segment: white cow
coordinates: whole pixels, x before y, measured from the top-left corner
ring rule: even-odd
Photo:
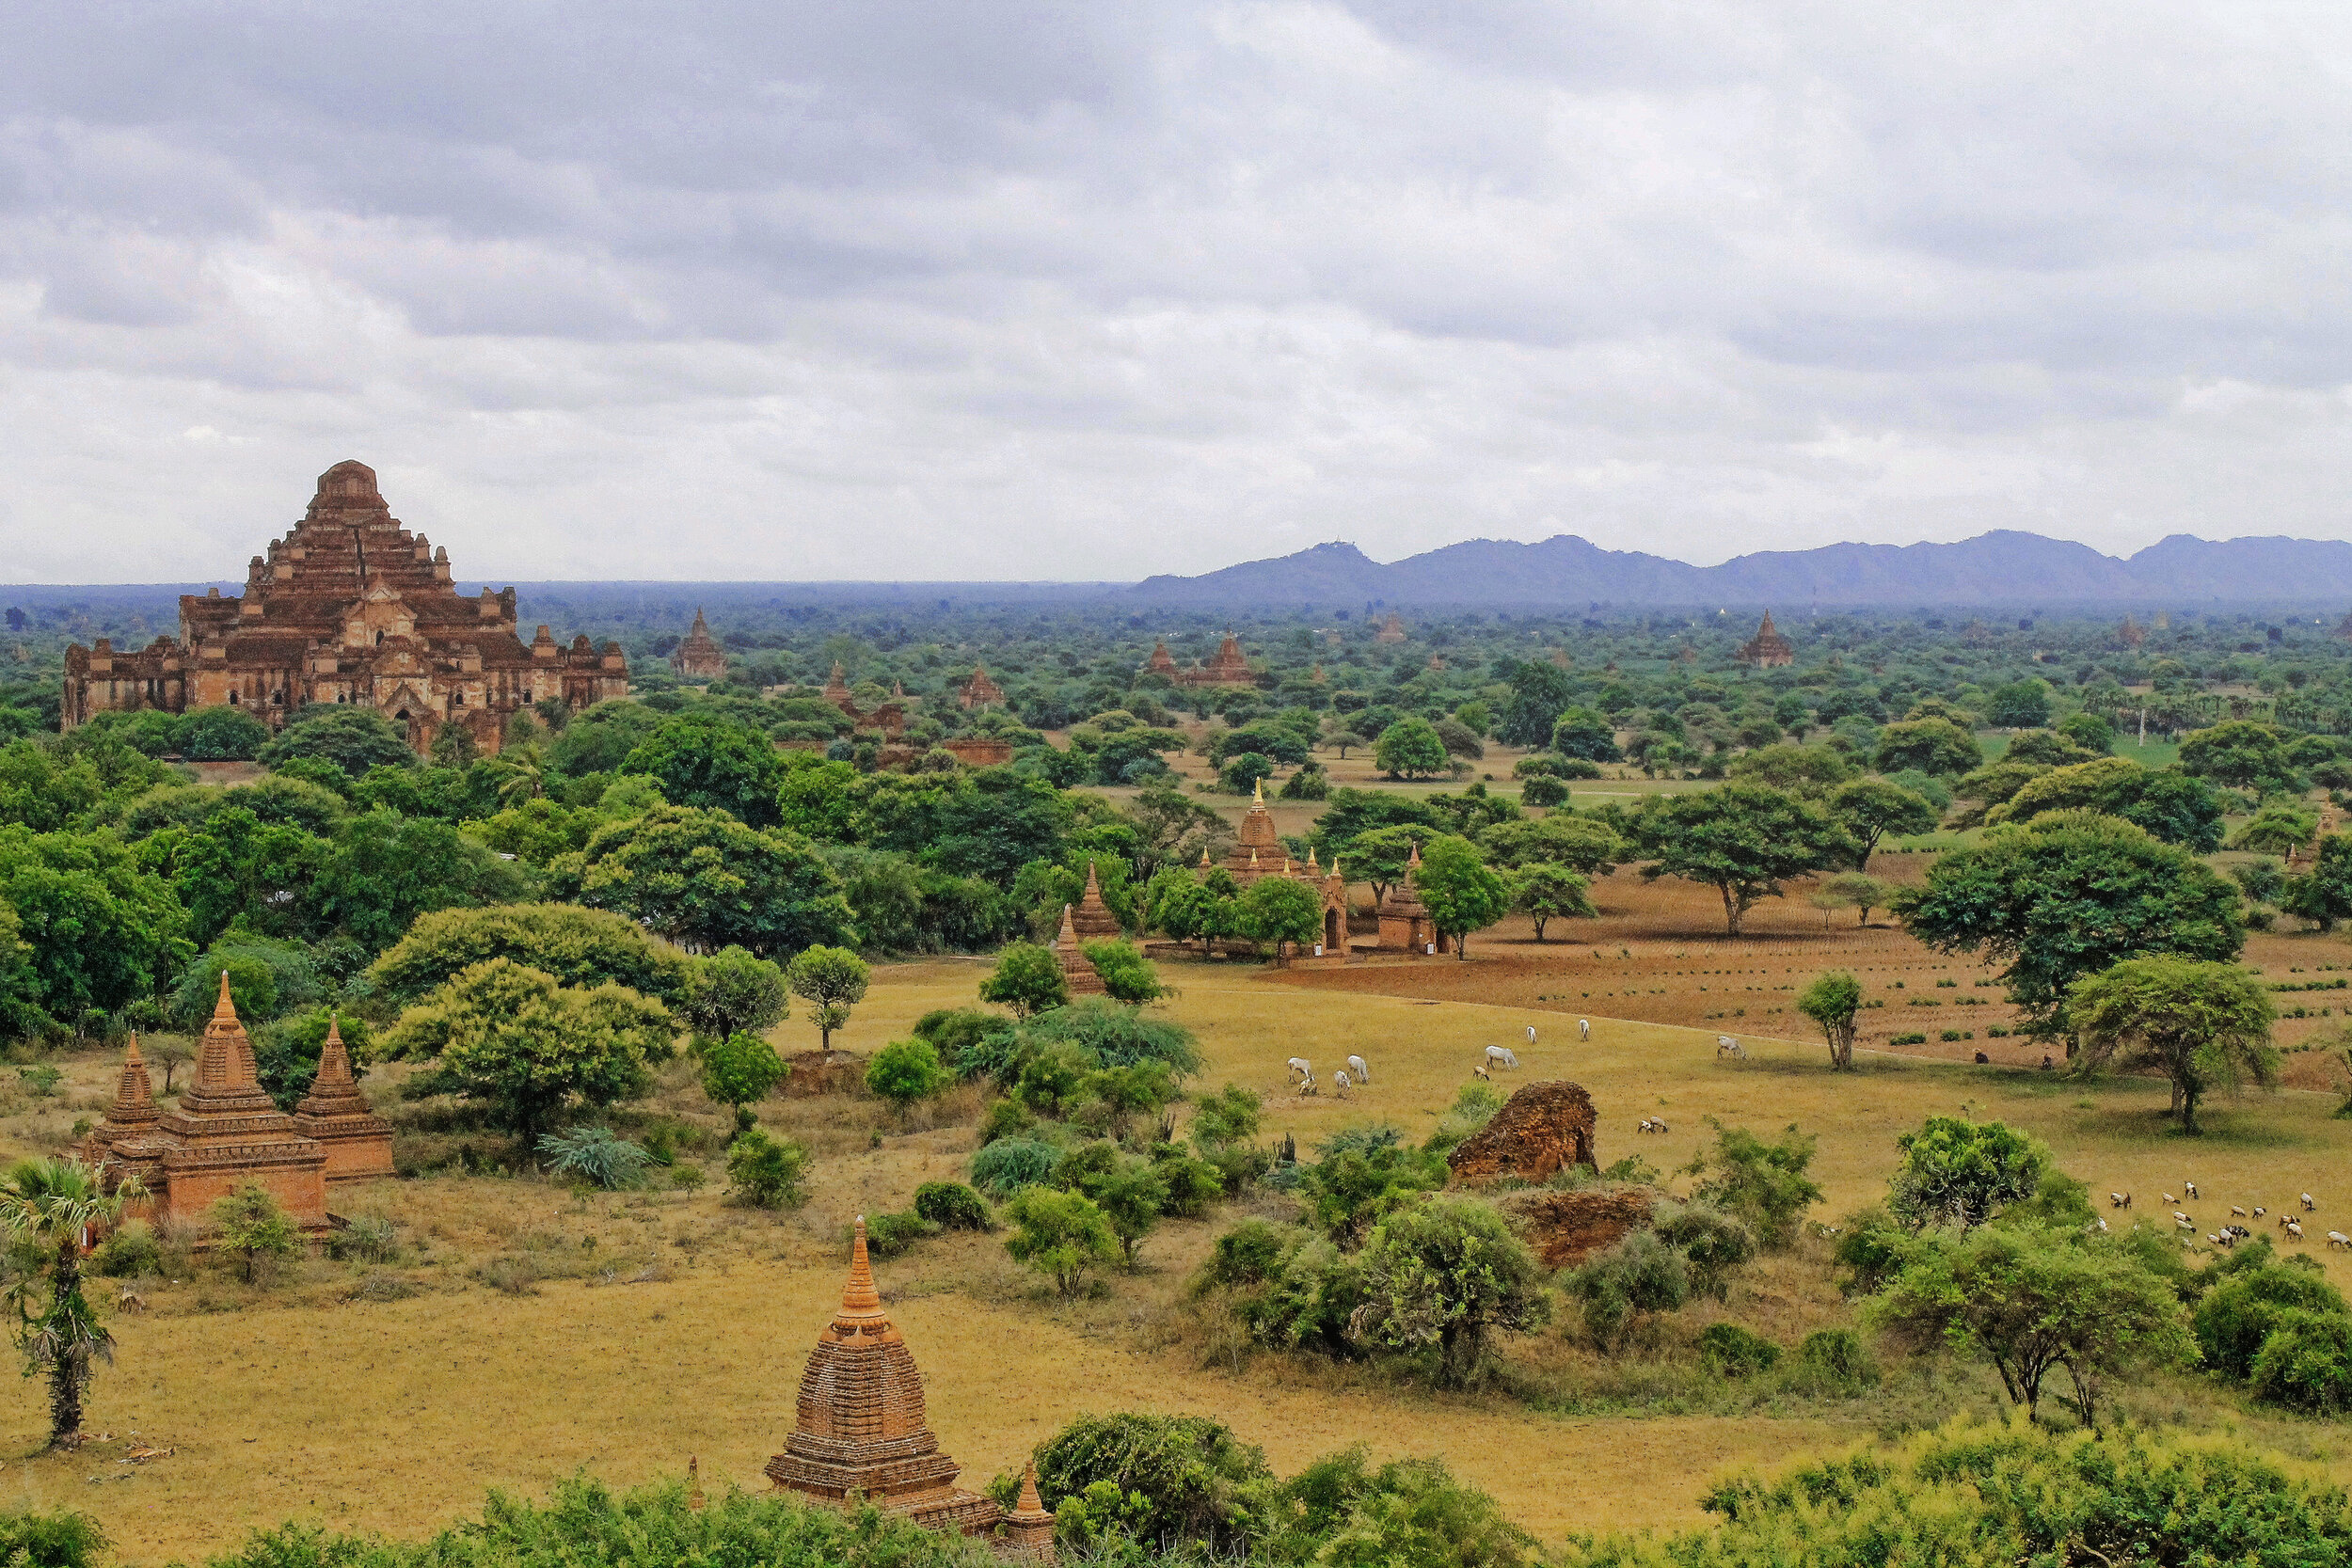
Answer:
[[[1736,1037],[1727,1036],[1719,1036],[1716,1042],[1716,1047],[1718,1057],[1729,1056],[1738,1059],[1743,1059],[1745,1055],[1744,1049]]]
[[[1294,1056],[1288,1059],[1288,1069],[1290,1073],[1297,1075],[1311,1083],[1311,1063],[1307,1059]]]
[[[1486,1066],[1516,1069],[1519,1065],[1515,1053],[1507,1048],[1489,1045],[1485,1051],[1485,1062]]]
[[[1337,1098],[1345,1099],[1351,1086],[1351,1078],[1346,1070],[1339,1070],[1334,1073],[1334,1091]]]
[[[1527,1043],[1533,1048],[1536,1043],[1536,1031],[1534,1026],[1531,1024],[1526,1027]]]
[[[1591,1026],[1589,1020],[1580,1019],[1579,1023],[1581,1035],[1581,1040],[1588,1042],[1590,1037]]]
[[[1351,1054],[1347,1058],[1347,1066],[1353,1075],[1354,1082],[1359,1085],[1368,1085],[1370,1076],[1368,1066],[1362,1056]]]

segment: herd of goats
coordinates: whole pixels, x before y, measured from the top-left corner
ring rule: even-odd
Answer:
[[[2203,1241],[2214,1246],[2226,1249],[2251,1236],[2252,1230],[2240,1222],[2267,1217],[2269,1211],[2260,1204],[2249,1209],[2233,1204],[2230,1210],[2232,1220],[2215,1232],[2203,1233]],[[2185,1243],[2193,1243],[2201,1231],[2193,1218],[2177,1206],[2183,1199],[2169,1192],[2161,1195]],[[2301,1243],[2306,1238],[2300,1215],[2288,1212],[2278,1216],[2277,1227],[2291,1241]],[[2352,1250],[2352,1236],[2331,1228],[2324,1233],[2328,1248]],[[2111,1208],[2131,1209],[2132,1194],[2113,1191],[2109,1195]],[[2302,1212],[2315,1212],[2316,1201],[2309,1192],[2298,1195]],[[2196,1200],[2200,1196],[2196,1182],[2184,1180],[2183,1187],[2188,1200]],[[2105,1220],[2098,1222],[2101,1231],[2108,1228]]]

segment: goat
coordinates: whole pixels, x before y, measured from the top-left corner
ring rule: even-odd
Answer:
[[[2230,1212],[2233,1217],[2242,1219],[2249,1217],[2247,1210],[2240,1206],[2232,1205]]]
[[[2129,1195],[2119,1192],[2111,1192],[2109,1196],[2111,1207],[2119,1209],[2129,1207]]]
[[[2288,1235],[2295,1241],[2300,1243],[2305,1239],[2302,1227],[2299,1222],[2289,1220],[2284,1227]]]
[[[1361,1056],[1352,1054],[1347,1057],[1347,1066],[1353,1075],[1353,1080],[1358,1085],[1368,1085],[1370,1077],[1368,1066]]]
[[[1344,1070],[1335,1071],[1333,1082],[1335,1098],[1343,1099],[1347,1098],[1347,1092],[1352,1085],[1349,1074]]]
[[[135,1312],[141,1312],[147,1309],[148,1304],[144,1296],[128,1286],[124,1286],[119,1290],[116,1305],[122,1309]]]
[[[2192,1181],[2185,1180],[2184,1186],[2185,1194],[2189,1198],[2194,1199],[2200,1196],[2197,1185]]]
[[[1581,1041],[1589,1041],[1591,1027],[1589,1020],[1580,1018],[1579,1025]]]
[[[1491,1082],[1491,1076],[1486,1067],[1483,1063],[1473,1068],[1473,1076],[1480,1080]]]
[[[2266,1208],[2257,1205],[2252,1210],[2252,1217],[2265,1217],[2267,1213]]]
[[[2177,1206],[2179,1199],[2173,1195],[2168,1192],[2161,1195],[2166,1205]]]
[[[2340,1231],[2330,1230],[2327,1234],[2327,1244],[2331,1248],[2340,1248],[2352,1249],[2352,1238]]]
[[[1990,1059],[1986,1053],[1979,1051],[1974,1053],[1974,1061],[1976,1065],[1989,1065]]]
[[[2195,1223],[2182,1211],[2176,1209],[2171,1212],[2177,1223],[2187,1224]]]
[[[1295,1056],[1288,1059],[1288,1072],[1299,1075],[1307,1081],[1311,1082],[1311,1063],[1306,1059]]]
[[[1312,1073],[1306,1073],[1297,1086],[1297,1093],[1300,1099],[1319,1094]]]
[[[1506,1069],[1517,1069],[1519,1065],[1515,1053],[1507,1048],[1490,1045],[1485,1051],[1485,1061],[1489,1067],[1498,1066]]]
[[[2305,1212],[2315,1212],[2315,1203],[2312,1196],[2308,1193],[2300,1194],[2300,1203]]]

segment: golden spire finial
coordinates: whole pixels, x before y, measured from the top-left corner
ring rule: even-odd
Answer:
[[[881,1299],[870,1270],[865,1219],[860,1215],[855,1218],[850,1268],[841,1299],[841,1315],[845,1317],[876,1318],[882,1316]]]
[[[1253,809],[1263,809],[1263,777],[1253,783]]]
[[[1020,1513],[1033,1514],[1044,1513],[1038,1486],[1034,1458],[1032,1455],[1026,1462],[1021,1489],[1016,1507]]]
[[[225,969],[221,973],[220,985],[214,1018],[216,1022],[237,1022],[237,1015],[231,996],[230,982],[230,972]]]

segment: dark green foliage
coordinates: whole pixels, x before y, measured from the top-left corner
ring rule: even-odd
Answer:
[[[942,1227],[918,1212],[899,1212],[875,1215],[866,1221],[866,1235],[869,1252],[878,1257],[891,1257],[905,1252],[916,1242],[937,1235]]]
[[[1261,1528],[1259,1553],[1275,1562],[1325,1564],[1341,1568],[1516,1568],[1541,1559],[1534,1539],[1507,1520],[1492,1496],[1455,1480],[1442,1461],[1431,1459],[1397,1460],[1373,1470],[1359,1447],[1318,1461],[1280,1488],[1272,1501],[1274,1519]]]
[[[188,919],[180,900],[166,881],[140,869],[132,853],[108,836],[65,832],[37,833],[20,826],[0,826],[0,905],[14,910],[39,990],[28,1003],[57,1019],[71,1020],[91,1006],[111,1011],[137,998],[154,994],[181,974],[194,951],[186,937]]]
[[[1568,1296],[1581,1304],[1585,1329],[1597,1348],[1612,1354],[1623,1346],[1629,1333],[1643,1315],[1677,1310],[1689,1300],[1691,1291],[1690,1265],[1684,1254],[1650,1230],[1635,1229],[1565,1276],[1563,1283]]]
[[[726,1164],[730,1185],[729,1201],[762,1209],[797,1208],[806,1201],[805,1180],[808,1160],[805,1151],[796,1143],[773,1137],[761,1128],[753,1127],[737,1138],[729,1149]]]
[[[1821,1329],[1807,1335],[1799,1349],[1799,1363],[1814,1374],[1836,1385],[1853,1385],[1874,1381],[1877,1372],[1862,1337],[1850,1328]]]
[[[1527,1332],[1549,1321],[1551,1307],[1540,1262],[1492,1206],[1471,1197],[1442,1196],[1393,1207],[1375,1229],[1359,1259],[1365,1303],[1350,1323],[1352,1333],[1391,1350],[1434,1354],[1436,1380],[1445,1386],[1465,1386],[1477,1375],[1487,1340],[1496,1332]]]
[[[292,1111],[309,1092],[317,1072],[330,1019],[334,1021],[357,1076],[364,1077],[375,1044],[375,1029],[361,1016],[320,1006],[276,1019],[263,1026],[250,1029],[260,1083],[281,1110]]]
[[[947,1229],[992,1230],[994,1227],[993,1216],[985,1200],[970,1187],[957,1182],[927,1182],[918,1186],[914,1197],[914,1212],[932,1224]]]
[[[371,708],[349,705],[314,705],[301,711],[277,736],[254,754],[259,761],[271,768],[297,757],[313,757],[334,764],[355,781],[375,766],[414,768],[419,760],[401,733],[388,718]]]
[[[652,777],[672,806],[724,811],[754,829],[771,827],[779,821],[777,796],[787,768],[766,734],[711,714],[682,714],[662,723],[628,753],[615,770]]]
[[[535,1150],[550,1171],[608,1191],[637,1187],[644,1181],[652,1158],[644,1148],[599,1126],[589,1125],[541,1136]]]
[[[924,1014],[912,1027],[914,1037],[930,1041],[944,1064],[966,1080],[977,1075],[978,1058],[974,1053],[984,1038],[993,1036],[1011,1037],[1013,1025],[1001,1015],[976,1008],[940,1008]]]
[[[1063,1156],[1056,1145],[1026,1138],[1010,1137],[997,1139],[976,1152],[971,1163],[972,1186],[1001,1200],[1024,1188],[1052,1181]]]
[[[1718,1376],[1738,1379],[1770,1370],[1780,1363],[1782,1347],[1729,1321],[1709,1324],[1699,1336],[1698,1346],[1701,1357],[1708,1370]]]
[[[1754,1231],[1743,1222],[1705,1204],[1661,1206],[1654,1217],[1653,1229],[1661,1241],[1682,1252],[1688,1264],[1692,1293],[1724,1299],[1731,1272],[1755,1258],[1758,1246]]]
[[[2267,1402],[2338,1419],[2352,1412],[2352,1317],[2340,1309],[2325,1311],[2289,1309],[2280,1314],[2253,1363],[2249,1379],[2255,1393]]]
[[[1574,702],[1575,691],[1567,673],[1541,661],[1520,661],[1510,677],[1513,689],[1496,727],[1496,737],[1507,745],[1534,750],[1553,743],[1555,729]],[[1606,755],[1594,754],[1594,760],[1615,760]],[[1604,734],[1595,739],[1610,738]]]
[[[2298,1310],[2343,1317],[2348,1312],[2344,1295],[2318,1272],[2280,1262],[2233,1273],[2208,1291],[2197,1306],[2192,1325],[2206,1366],[2229,1379],[2248,1380],[2268,1338],[2286,1313]]]
[[[1936,1117],[1897,1140],[1902,1155],[1891,1182],[1888,1208],[1896,1219],[1914,1229],[1940,1224],[1964,1228],[1987,1222],[2009,1206],[2033,1195],[2055,1166],[2049,1149],[2033,1137],[2001,1122],[1975,1123],[1959,1118]]]
[[[1423,1193],[1443,1189],[1450,1173],[1442,1157],[1401,1145],[1394,1128],[1373,1130],[1374,1133],[1386,1132],[1387,1141],[1332,1142],[1325,1146],[1322,1158],[1305,1171],[1301,1193],[1312,1224],[1344,1249],[1358,1245],[1381,1218]]]
[[[91,1254],[90,1271],[103,1277],[133,1278],[160,1275],[162,1264],[161,1248],[151,1228],[143,1221],[129,1222],[106,1237]]]
[[[1024,1046],[1034,1048],[1065,1042],[1080,1049],[1091,1066],[1126,1067],[1144,1062],[1157,1062],[1181,1077],[1198,1073],[1202,1063],[1195,1036],[1182,1024],[1111,1001],[1089,999],[1039,1016],[1020,1030]]]
[[[581,858],[578,882],[583,902],[622,912],[669,939],[707,950],[737,944],[762,958],[787,956],[816,944],[854,945],[854,918],[836,874],[807,840],[787,830],[756,831],[719,811],[673,806],[600,827],[591,836]]]
[[[1222,1553],[1246,1546],[1251,1527],[1253,1494],[1272,1478],[1262,1449],[1241,1443],[1224,1424],[1203,1417],[1120,1414],[1080,1417],[1046,1441],[1035,1453],[1041,1497],[1049,1510],[1099,1483],[1108,1483],[1120,1498],[1140,1497],[1143,1506],[1128,1528],[1142,1542],[1197,1544]]]
[[[1769,1143],[1745,1129],[1725,1129],[1709,1117],[1717,1134],[1714,1146],[1699,1155],[1691,1170],[1701,1177],[1692,1196],[1747,1223],[1766,1246],[1786,1247],[1793,1239],[1804,1212],[1820,1199],[1822,1191],[1806,1174],[1819,1139],[1790,1125],[1777,1142]]]
[[[569,905],[522,904],[474,910],[447,910],[423,915],[369,970],[369,981],[377,992],[395,1004],[412,1001],[438,988],[460,970],[494,958],[505,958],[551,974],[564,985],[590,988],[612,981],[676,1006],[690,1003],[697,979],[691,959],[618,913]]]

